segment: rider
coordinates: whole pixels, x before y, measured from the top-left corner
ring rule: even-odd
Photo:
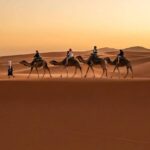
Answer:
[[[119,53],[117,56],[118,63],[119,65],[120,61],[124,59],[125,58],[124,53],[123,49],[122,51],[121,49]]]
[[[97,53],[98,54],[97,46],[94,46],[94,50],[93,48],[91,55],[89,59],[90,63],[93,64],[93,61],[97,59],[98,57]]]
[[[36,52],[34,56],[34,59],[37,60],[41,60],[42,59],[38,50],[36,50]]]
[[[32,64],[35,62],[42,60],[42,56],[41,58],[40,54],[38,50],[36,50],[33,61],[32,60]]]
[[[97,51],[97,46],[94,46],[93,53],[92,54],[97,57],[98,49]]]
[[[68,61],[72,58],[74,57],[74,55],[72,49],[70,48],[67,52],[66,61],[66,65],[68,65]]]

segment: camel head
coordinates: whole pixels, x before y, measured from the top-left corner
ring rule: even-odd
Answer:
[[[53,60],[49,62],[51,63],[49,64],[56,65],[59,63],[57,61]]]
[[[80,62],[84,62],[83,58],[81,57],[83,56],[78,56],[76,57]]]
[[[24,60],[23,60],[19,62],[21,63],[19,64],[23,64],[22,65],[30,67],[31,65],[31,64]]]
[[[107,63],[112,64],[112,62],[110,58],[108,57],[104,58],[104,59]]]

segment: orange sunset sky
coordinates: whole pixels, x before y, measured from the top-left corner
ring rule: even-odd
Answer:
[[[150,0],[1,0],[0,5],[0,55],[16,54],[25,53],[29,53],[34,52],[35,49],[39,49],[41,51],[60,51],[65,50],[71,47],[75,50],[84,50],[91,49],[95,44],[99,47],[104,47],[123,48],[133,46],[144,46],[150,48]]]

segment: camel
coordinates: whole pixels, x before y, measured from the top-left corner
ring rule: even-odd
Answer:
[[[23,65],[31,68],[31,70],[28,76],[28,78],[29,78],[34,68],[36,69],[38,76],[39,79],[39,75],[38,68],[43,67],[44,73],[43,74],[43,78],[44,78],[46,71],[46,69],[49,73],[50,77],[52,77],[50,70],[46,61],[44,60],[40,60],[36,62],[33,63],[33,62],[30,63],[24,60],[19,63]]]
[[[90,58],[91,60],[91,55],[89,59],[85,60],[81,57],[83,56],[77,56],[76,58],[81,62],[88,65],[87,72],[86,70],[85,78],[86,78],[89,71],[89,69],[91,69],[93,73],[95,79],[95,73],[93,67],[95,65],[100,65],[103,71],[103,72],[101,76],[102,79],[103,76],[105,72],[106,74],[106,78],[108,76],[107,71],[107,64],[105,60],[101,58],[97,58],[96,61],[92,61],[92,64],[91,62]]]
[[[105,57],[107,58],[103,58],[107,61],[108,64],[112,65],[116,66],[115,67],[112,74],[111,78],[112,78],[116,69],[118,70],[119,74],[119,79],[121,76],[120,72],[119,67],[126,67],[127,68],[127,72],[125,76],[124,77],[124,78],[128,78],[127,77],[129,73],[129,69],[130,70],[132,74],[132,79],[133,77],[133,71],[132,66],[129,60],[126,59],[126,58],[120,61],[119,65],[118,63],[118,59],[115,59],[113,62],[109,57]]]
[[[54,60],[50,61],[50,64],[60,66],[64,66],[67,72],[67,79],[68,77],[68,67],[73,67],[74,66],[75,67],[75,71],[73,75],[74,78],[77,73],[77,69],[79,69],[81,73],[81,79],[82,77],[82,69],[79,62],[75,59],[73,58],[71,58],[68,62],[67,66],[66,63],[66,59],[65,59],[62,61],[58,62]]]

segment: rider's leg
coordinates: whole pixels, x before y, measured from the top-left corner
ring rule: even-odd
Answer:
[[[119,56],[118,55],[118,60],[117,62],[119,65],[121,57]]]
[[[68,60],[69,58],[67,56],[66,61],[66,65],[65,63],[66,67],[68,64]]]

